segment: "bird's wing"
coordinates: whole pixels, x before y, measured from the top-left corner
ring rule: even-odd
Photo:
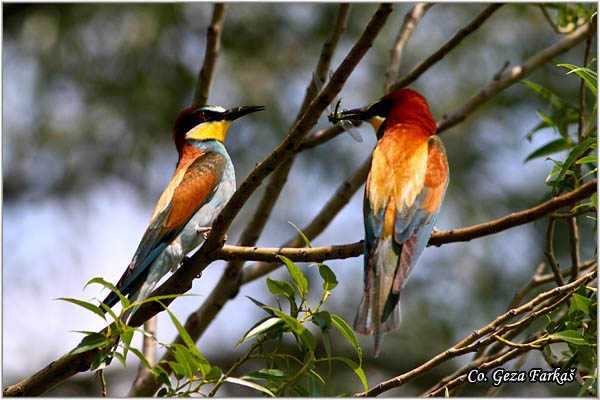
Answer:
[[[448,181],[448,167],[444,147],[438,136],[424,137],[420,135],[412,135],[413,130],[405,128],[396,128],[404,130],[398,134],[381,137],[373,154],[373,159],[366,186],[364,208],[366,237],[365,244],[365,253],[369,255],[389,237],[393,238],[388,262],[377,266],[384,269],[376,273],[391,278],[382,289],[388,299],[381,299],[386,303],[382,313],[382,321],[386,320],[398,304],[400,290],[405,283],[411,271],[425,247],[431,234]],[[369,285],[369,271],[374,267],[373,262],[365,259],[365,284]],[[396,253],[397,262],[392,261]]]
[[[411,225],[415,209],[418,208],[419,196],[423,189],[426,174],[428,153],[427,137],[408,128],[396,127],[399,131],[392,135],[384,135],[378,142],[374,151],[365,193],[365,225],[367,229],[367,241],[373,243],[376,238],[385,237],[395,234],[397,243],[401,243],[406,239],[402,236],[410,237],[410,231],[415,229]]]
[[[407,279],[412,269],[426,246],[437,218],[444,195],[448,184],[449,172],[445,149],[439,137],[434,135],[429,138],[427,145],[427,158],[424,178],[419,192],[410,206],[405,205],[400,209],[396,203],[395,228],[395,241],[403,246],[391,293],[399,294],[400,290]]]
[[[210,200],[217,189],[227,162],[226,158],[218,152],[206,152],[200,155],[186,166],[178,168],[173,178],[159,199],[146,231],[130,264],[116,286],[124,295],[134,292],[144,279],[152,262],[179,234],[198,209]],[[117,300],[115,295],[114,304]]]

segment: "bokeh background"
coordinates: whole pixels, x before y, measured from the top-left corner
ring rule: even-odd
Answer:
[[[53,300],[58,297],[89,299],[106,295],[96,285],[83,290],[85,283],[97,275],[116,283],[135,250],[157,199],[173,173],[177,157],[169,130],[179,111],[191,104],[196,77],[204,57],[205,34],[213,5],[209,3],[170,4],[3,4],[2,96],[3,242],[3,386],[15,383],[63,355],[79,342],[81,335],[72,331],[102,329],[102,320],[73,305]],[[468,242],[427,249],[404,292],[402,302],[403,328],[385,338],[380,358],[372,359],[372,338],[360,337],[365,354],[365,368],[370,386],[415,367],[504,312],[513,295],[528,281],[543,258],[544,221]],[[267,110],[234,123],[225,143],[235,164],[238,183],[283,139],[295,118],[338,5],[323,3],[231,3],[228,8],[221,49],[208,103],[231,107],[239,105],[265,105]],[[443,133],[451,170],[451,181],[437,226],[440,231],[484,222],[540,203],[546,194],[544,180],[553,165],[543,157],[524,164],[527,155],[554,137],[550,129],[537,133],[531,142],[524,137],[540,121],[535,110],[545,110],[548,105],[523,85],[517,83],[494,98],[463,123]],[[502,7],[481,28],[411,86],[426,97],[436,120],[450,113],[491,80],[508,60],[513,66],[560,39],[534,4],[512,4]],[[373,133],[365,127],[360,129],[365,142],[356,144],[347,134],[299,155],[259,245],[273,247],[296,233],[287,220],[301,227],[310,222],[339,185],[365,160],[376,142]],[[228,303],[198,343],[198,348],[214,364],[227,368],[241,353],[231,350],[239,338],[263,314],[245,294],[274,305],[263,278],[243,287],[239,295]],[[391,46],[411,3],[399,3],[371,49],[341,92],[345,107],[362,106],[381,96]],[[481,4],[435,4],[421,21],[404,51],[402,73],[433,52],[486,6]],[[340,281],[326,308],[352,322],[362,291],[362,259],[358,258],[328,262]],[[579,81],[554,65],[559,62],[582,64],[583,43],[528,77],[577,105]],[[355,243],[362,238],[362,188],[313,245]],[[222,273],[224,262],[214,262],[196,282],[191,292],[200,296],[180,298],[170,307],[182,321],[202,303]],[[353,4],[348,24],[331,66],[336,67],[350,48],[376,8],[376,4]],[[530,384],[504,386],[502,396],[575,396],[577,385]],[[467,354],[386,395],[415,396],[471,358]],[[75,376],[48,393],[55,396],[99,396],[99,384],[89,372]],[[107,369],[108,395],[126,394],[138,363],[131,354],[127,371],[117,361]],[[326,394],[361,391],[360,382],[344,365],[333,369]],[[230,243],[235,243],[263,192],[259,189],[239,215],[228,234]],[[594,256],[594,224],[584,219],[582,225],[582,260]],[[568,265],[566,226],[560,226],[554,243],[560,262]],[[159,315],[158,338],[168,343],[177,333],[165,313]],[[220,395],[257,395],[243,388],[224,386]],[[351,356],[353,351],[340,336],[334,342],[334,351]],[[314,269],[302,265],[316,294],[321,286]],[[531,352],[524,367],[548,367],[537,353]],[[489,387],[483,385],[467,388],[463,394],[482,395]],[[283,270],[270,274],[273,278],[287,279]],[[317,128],[329,126],[323,116]]]

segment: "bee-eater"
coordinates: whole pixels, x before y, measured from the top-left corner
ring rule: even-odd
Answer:
[[[446,152],[441,139],[435,135],[436,124],[429,110],[426,100],[418,93],[409,89],[402,89],[387,95],[367,107],[344,111],[339,114],[337,119],[366,120],[374,127],[378,140],[372,155],[372,159],[365,189],[363,210],[365,235],[364,248],[364,292],[354,324],[355,331],[362,334],[375,336],[375,357],[379,354],[383,334],[398,328],[400,323],[400,294],[431,235],[448,184],[449,174]]]
[[[232,121],[247,114],[262,110],[263,106],[245,106],[228,109],[216,106],[195,106],[182,111],[173,125],[173,138],[179,157],[176,169],[172,179],[160,197],[144,234],[132,260],[116,286],[123,295],[128,295],[131,301],[141,301],[146,299],[158,281],[170,270],[175,270],[186,254],[198,246],[205,238],[214,220],[234,193],[236,187],[234,169],[233,165],[224,145],[226,134]],[[118,295],[112,293],[102,302],[110,307],[117,303]]]

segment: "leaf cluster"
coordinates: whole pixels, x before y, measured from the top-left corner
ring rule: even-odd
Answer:
[[[564,371],[576,366],[578,371],[586,382],[580,390],[580,396],[593,386],[597,379],[597,313],[597,288],[583,286],[572,296],[570,306],[565,316],[557,322],[546,316],[548,323],[545,329],[551,339],[567,342],[568,350],[561,352],[564,358],[560,369]],[[548,356],[551,356],[551,347],[547,346],[545,350]]]
[[[286,267],[292,283],[267,277],[266,282],[269,292],[279,299],[283,299],[288,306],[284,307],[278,300],[278,307],[271,307],[254,298],[248,298],[268,314],[245,333],[237,345],[253,339],[255,344],[250,351],[256,351],[249,357],[264,360],[265,366],[239,379],[260,381],[264,392],[274,396],[323,396],[326,381],[318,371],[318,366],[326,364],[331,369],[332,362],[341,362],[350,368],[360,380],[365,390],[367,390],[366,377],[362,368],[362,350],[354,333],[350,327],[342,318],[323,309],[322,306],[338,284],[335,273],[326,265],[321,263],[311,264],[318,268],[322,283],[322,291],[319,302],[312,308],[306,297],[309,292],[308,281],[302,271],[294,262],[283,256],[278,256]],[[334,327],[343,335],[356,351],[358,361],[342,356],[334,355],[332,350],[331,333]],[[298,354],[283,354],[281,345],[285,337],[290,337],[295,341]],[[311,331],[310,326],[320,334],[322,349],[318,349],[318,341],[316,335]],[[312,247],[307,238],[299,231],[308,246]],[[267,346],[270,341],[272,347]]]
[[[554,164],[545,181],[546,185],[551,186],[551,195],[557,195],[561,190],[570,191],[580,186],[585,178],[592,176],[597,177],[597,155],[588,155],[597,148],[597,101],[596,99],[592,110],[586,110],[572,105],[565,101],[561,97],[547,89],[533,82],[523,82],[525,86],[532,90],[548,103],[548,113],[537,110],[541,120],[527,135],[527,139],[531,141],[535,133],[550,127],[559,137],[541,146],[526,157],[525,163],[533,159],[558,153],[568,151],[567,157],[563,161],[548,157]],[[569,70],[568,74],[576,74],[584,81],[589,91],[597,98],[597,73],[589,68],[578,67],[570,64],[558,64],[559,67]],[[574,207],[592,206],[597,208],[597,197],[594,193],[590,202]]]
[[[141,302],[131,303],[115,286],[101,278],[95,278],[88,282],[102,285],[118,295],[124,308],[119,315],[103,303],[98,306],[92,303],[72,298],[59,298],[84,308],[109,322],[107,315],[115,321],[102,332],[81,332],[86,336],[70,354],[77,354],[95,349],[100,350],[92,364],[91,370],[101,371],[116,357],[126,368],[126,358],[129,351],[135,354],[162,386],[157,396],[189,396],[194,394],[207,395],[202,390],[208,384],[214,385],[208,395],[212,397],[223,383],[228,383],[246,386],[270,396],[296,395],[303,396],[323,396],[326,381],[317,370],[318,366],[327,364],[331,373],[332,362],[340,362],[347,365],[357,376],[367,391],[366,377],[362,368],[362,350],[352,329],[342,318],[323,309],[324,303],[338,284],[335,273],[326,265],[321,263],[313,264],[318,268],[322,283],[322,294],[316,306],[311,306],[307,298],[309,291],[308,280],[300,268],[288,258],[280,256],[288,271],[291,282],[266,278],[266,284],[269,291],[277,300],[278,307],[272,307],[249,297],[251,301],[266,312],[267,316],[256,323],[245,333],[236,346],[251,340],[255,342],[246,353],[225,374],[219,367],[212,365],[200,352],[187,331],[170,310],[163,304],[184,343],[163,344],[143,329],[131,327],[125,323],[130,312],[134,312],[143,302],[160,301],[170,296],[151,297]],[[172,357],[153,366],[141,351],[130,345],[136,330],[152,338],[156,344],[166,349]],[[356,351],[357,360],[335,355],[332,350],[331,332],[334,327],[344,336]],[[263,359],[264,367],[239,377],[232,376],[236,369],[250,359]],[[288,354],[282,350],[283,337],[291,337],[296,343],[298,353]],[[290,305],[287,312],[278,300],[283,298]],[[298,230],[308,246],[312,245],[303,233]],[[319,335],[324,349],[317,349]],[[165,363],[174,374],[172,379]],[[318,336],[309,327],[317,328]]]

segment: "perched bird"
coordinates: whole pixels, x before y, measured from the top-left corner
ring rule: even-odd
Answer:
[[[448,183],[449,173],[445,149],[439,137],[435,135],[437,125],[430,113],[426,100],[418,93],[409,89],[402,89],[387,95],[365,108],[346,110],[336,115],[334,119],[365,120],[374,127],[378,140],[372,155],[372,159],[365,189],[363,213],[365,233],[364,250],[364,294],[354,324],[354,330],[362,334],[375,336],[375,357],[379,353],[383,334],[398,328],[400,323],[400,293],[431,236]]]
[[[262,110],[263,106],[245,106],[228,109],[216,106],[195,106],[182,111],[173,125],[173,137],[179,157],[174,175],[158,201],[147,228],[129,265],[116,286],[123,295],[128,295],[131,301],[141,301],[146,299],[158,281],[170,270],[175,270],[186,254],[198,246],[207,236],[213,221],[234,193],[236,187],[234,168],[224,144],[227,131],[232,121],[247,114]],[[110,308],[118,302],[118,295],[112,293],[102,302]]]

